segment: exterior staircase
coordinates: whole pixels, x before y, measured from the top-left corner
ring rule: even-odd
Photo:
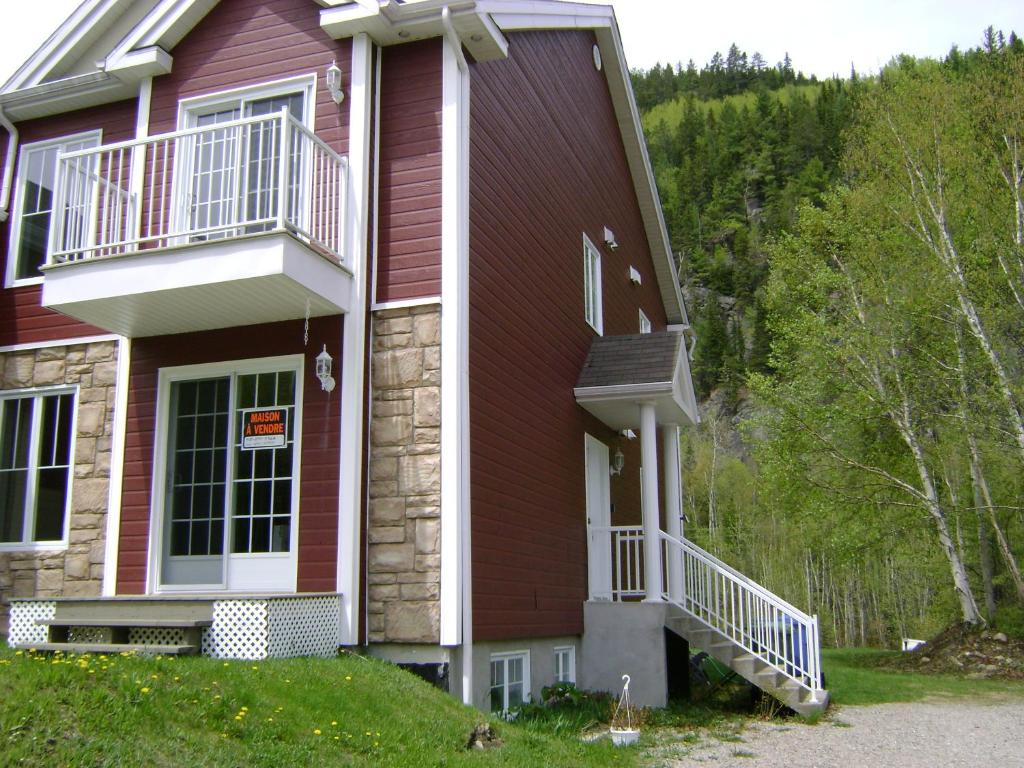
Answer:
[[[808,615],[685,538],[679,539],[658,530],[658,551],[661,561],[661,589],[647,589],[644,562],[650,551],[643,528],[636,526],[617,526],[594,530],[609,536],[614,563],[611,596],[615,603],[640,599],[662,601],[668,605],[665,627],[698,648],[798,713],[807,717],[825,711],[830,697],[823,684],[820,660],[820,637],[817,617]]]

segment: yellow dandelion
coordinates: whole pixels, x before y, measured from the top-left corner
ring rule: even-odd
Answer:
[[[333,726],[337,726],[338,724],[338,722],[336,721],[332,721],[331,724]]]
[[[336,736],[333,737],[335,741],[336,740],[340,740],[340,737],[336,735]]]
[[[239,721],[243,720],[241,719],[243,718],[239,715],[234,716],[234,720]]]
[[[274,718],[273,717],[269,717],[265,719],[268,721],[266,722],[273,722],[274,720]]]
[[[23,651],[21,650],[17,650],[15,654],[17,656],[21,656],[23,655]]]
[[[229,665],[229,663],[228,662],[224,662],[223,665],[224,667],[228,667]]]
[[[259,669],[259,667],[254,665],[250,668],[255,671]]]
[[[351,681],[352,679],[353,678],[349,675],[345,677],[346,682],[347,681]]]
[[[140,693],[144,694],[148,694],[150,692],[150,688],[148,687],[143,687],[140,689]]]
[[[247,712],[248,711],[248,707],[247,706],[243,706],[239,709],[243,712]]]
[[[322,731],[319,729],[315,729],[314,728],[313,733],[318,736],[322,734]]]
[[[368,732],[370,731],[366,732],[365,731],[365,736],[369,737],[372,736],[372,732]]]
[[[216,700],[218,700],[222,698],[220,694],[216,694],[213,698]]]

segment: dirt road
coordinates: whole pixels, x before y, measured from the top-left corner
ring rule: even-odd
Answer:
[[[757,722],[744,729],[736,742],[723,735],[701,734],[699,739],[681,733],[679,741],[665,741],[653,751],[648,766],[687,768],[710,766],[718,768],[990,768],[1024,768],[1024,700],[987,700],[842,707],[815,726],[792,722]]]

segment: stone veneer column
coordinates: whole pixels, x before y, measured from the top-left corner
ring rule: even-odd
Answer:
[[[117,359],[117,342],[106,341],[79,345],[41,348],[0,354],[0,390],[7,391],[58,385],[77,385],[75,444],[74,448],[68,544],[64,550],[22,552],[0,552],[0,633],[7,633],[8,607],[10,597],[84,597],[100,595],[103,575],[104,539],[108,499]]]
[[[439,643],[440,602],[440,309],[436,305],[381,311],[373,316],[374,349],[371,374],[372,412],[370,423],[368,586],[369,642]]]

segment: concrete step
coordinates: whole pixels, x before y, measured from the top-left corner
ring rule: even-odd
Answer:
[[[197,645],[165,645],[114,643],[77,643],[48,642],[37,644],[21,644],[14,646],[23,650],[31,649],[40,652],[58,652],[80,654],[107,654],[134,653],[142,655],[195,655],[200,651]]]
[[[134,628],[139,627],[154,628],[181,629],[201,628],[212,626],[212,619],[189,619],[185,620],[146,618],[128,618],[82,617],[84,618],[36,619],[36,625],[55,627],[89,627]]]

